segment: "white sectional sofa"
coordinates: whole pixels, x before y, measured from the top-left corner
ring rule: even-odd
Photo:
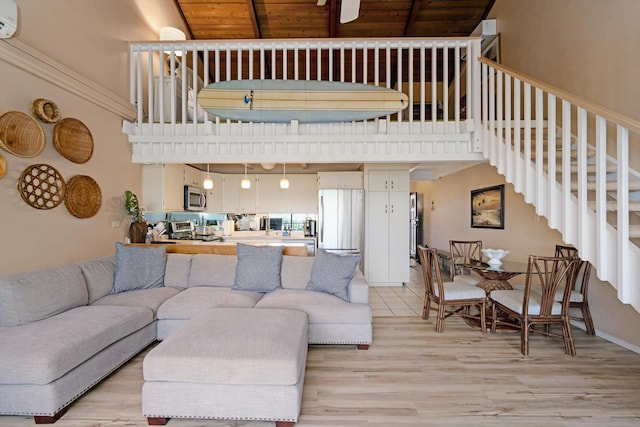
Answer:
[[[281,264],[277,268],[280,273],[280,286],[267,292],[245,290],[238,286],[238,275],[252,269],[250,261],[235,255],[191,254],[164,254],[164,248],[144,248],[163,255],[161,278],[154,277],[152,283],[137,283],[130,287],[119,266],[128,260],[136,271],[130,281],[145,280],[154,274],[147,268],[149,263],[136,261],[139,266],[127,256],[125,251],[144,249],[131,246],[124,249],[118,246],[116,255],[52,268],[0,277],[0,415],[33,415],[37,423],[53,423],[63,414],[70,403],[153,342],[165,338],[203,309],[217,307],[287,308],[306,312],[309,321],[308,340],[309,344],[352,344],[366,350],[372,339],[372,320],[368,284],[360,271],[346,278],[347,288],[334,293],[332,286],[319,290],[313,276],[325,282],[331,275],[325,258],[324,269],[318,269],[319,257],[282,256]],[[254,277],[246,281],[250,287],[255,285]],[[210,328],[215,334],[215,324]]]

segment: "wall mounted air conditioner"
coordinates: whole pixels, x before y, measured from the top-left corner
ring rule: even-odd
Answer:
[[[14,0],[0,0],[0,38],[10,38],[15,32],[17,28],[17,6]]]

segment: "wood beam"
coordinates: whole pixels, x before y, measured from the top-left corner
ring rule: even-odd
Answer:
[[[411,10],[407,19],[403,34],[406,37],[411,35],[415,23],[421,6],[421,0],[413,0],[412,3]]]
[[[246,0],[249,20],[250,20],[254,37],[254,38],[258,39],[262,39],[261,31],[257,17],[254,1],[252,0]]]
[[[338,15],[337,4],[338,0],[330,0],[329,26],[329,38],[335,38],[337,31]]]

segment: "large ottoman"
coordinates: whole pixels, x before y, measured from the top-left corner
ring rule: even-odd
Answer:
[[[212,308],[201,312],[147,354],[143,362],[142,410],[150,425],[163,425],[171,418],[203,418],[274,421],[277,427],[292,427],[300,413],[306,361],[308,320],[305,312],[285,309],[229,308]]]

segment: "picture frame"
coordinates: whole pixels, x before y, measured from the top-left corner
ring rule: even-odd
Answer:
[[[471,228],[504,229],[504,216],[505,212],[504,199],[504,184],[473,190],[471,192]]]

